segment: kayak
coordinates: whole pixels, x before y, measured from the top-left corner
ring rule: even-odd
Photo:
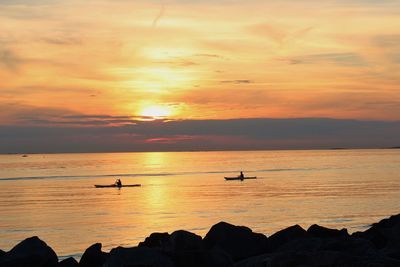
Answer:
[[[114,184],[110,185],[93,185],[97,188],[120,188],[120,187],[116,185]],[[142,185],[140,184],[133,184],[129,185],[122,185],[121,187],[138,187]]]
[[[255,176],[253,177],[242,177],[244,178],[238,177],[224,177],[226,181],[227,180],[239,180],[252,179],[256,179],[257,177]]]

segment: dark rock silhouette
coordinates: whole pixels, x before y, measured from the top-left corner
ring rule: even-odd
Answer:
[[[298,239],[303,239],[309,236],[306,231],[302,227],[298,225],[295,225],[279,231],[269,237],[268,240],[269,249],[272,251],[277,249],[286,243]]]
[[[171,234],[165,233],[153,233],[136,247],[128,248],[119,247],[113,249],[108,253],[103,252],[99,243],[90,246],[84,253],[79,263],[72,257],[59,262],[53,250],[37,237],[28,238],[17,245],[8,252],[0,251],[0,267],[138,267],[283,267],[400,267],[400,215],[396,215],[373,224],[368,230],[349,235],[346,229],[339,230],[326,228],[318,225],[311,225],[307,231],[298,225],[292,226],[277,232],[268,238],[264,235],[252,232],[249,228],[221,222],[213,226],[203,239],[194,233],[182,230],[176,231]]]
[[[152,233],[150,236],[145,239],[145,241],[139,243],[139,247],[158,248],[167,248],[171,246],[170,241],[170,235],[167,233]]]
[[[267,250],[267,238],[264,234],[253,233],[251,229],[243,226],[237,226],[224,222],[220,222],[212,227],[203,240],[205,247],[209,249],[214,248],[218,248],[228,253],[232,258],[235,261],[261,254]]]
[[[341,230],[326,228],[315,224],[311,226],[310,226],[307,231],[308,234],[314,237],[323,238],[327,238],[344,237],[348,237],[349,235],[347,231],[347,229],[341,229]]]
[[[79,264],[74,258],[70,257],[68,258],[63,260],[59,262],[59,263],[58,267],[78,267],[79,265]]]
[[[32,267],[56,267],[58,264],[58,258],[56,254],[45,242],[34,236],[35,237],[28,238],[24,240],[18,244],[8,252],[4,253],[0,260],[0,267],[23,267],[27,266]]]
[[[170,236],[170,241],[172,248],[173,251],[201,250],[203,247],[202,237],[187,231],[181,230],[180,230],[173,232]]]
[[[108,254],[104,252],[103,253],[101,249],[103,244],[99,243],[95,243],[97,244],[94,244],[88,248],[86,250],[82,256],[81,261],[80,259],[79,266],[82,267],[102,267],[108,256]]]
[[[352,235],[354,237],[363,238],[368,240],[373,243],[376,248],[382,253],[389,257],[394,258],[400,260],[400,215],[394,215],[389,218],[381,220],[380,222],[372,224],[372,227],[364,232],[357,232]]]
[[[202,250],[180,251],[174,253],[173,259],[176,267],[228,267],[232,266],[233,262],[232,258],[225,252],[219,249],[213,249],[209,250]]]
[[[119,247],[111,250],[108,260],[104,263],[103,267],[118,267],[137,266],[165,267],[172,267],[175,265],[170,258],[159,250],[146,247],[139,247],[127,248]]]

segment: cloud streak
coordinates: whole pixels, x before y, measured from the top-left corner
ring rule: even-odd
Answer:
[[[288,59],[291,64],[320,64],[322,63],[333,64],[341,66],[352,66],[356,67],[361,66],[365,66],[366,64],[362,57],[356,53],[327,53],[325,54],[315,54],[300,56],[293,57]]]

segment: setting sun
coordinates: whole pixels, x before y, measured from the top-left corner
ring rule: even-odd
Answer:
[[[154,119],[164,118],[170,116],[171,114],[171,109],[168,107],[160,105],[150,105],[152,106],[147,106],[142,109],[139,113],[140,116],[146,117],[150,117]]]

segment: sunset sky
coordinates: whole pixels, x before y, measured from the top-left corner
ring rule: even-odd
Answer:
[[[162,124],[219,120],[226,123],[234,119],[274,118],[283,119],[325,118],[363,121],[370,120],[390,124],[400,120],[400,0],[366,0],[232,1],[186,0],[164,1],[92,0],[88,1],[66,0],[0,0],[0,125],[3,130],[2,142],[11,151],[24,150],[17,144],[39,144],[38,139],[26,139],[36,131],[57,130],[61,132],[102,128],[101,132],[116,130],[114,137],[120,137],[121,128],[145,125],[150,128],[157,122],[157,131],[163,131]],[[131,135],[129,143],[169,142],[177,143],[203,135],[228,140],[226,134],[194,132],[190,134],[177,131],[169,136],[158,136],[157,132],[141,134],[130,128],[123,135]],[[232,141],[254,142],[254,137],[241,135],[233,137]],[[66,141],[58,135],[49,146]],[[77,133],[73,140],[85,142],[85,137]],[[15,136],[24,134],[23,139],[16,140]],[[394,135],[400,132],[389,131]]]

